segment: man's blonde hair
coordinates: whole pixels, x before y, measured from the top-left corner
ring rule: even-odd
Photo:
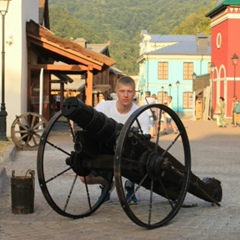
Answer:
[[[124,76],[120,78],[117,80],[116,87],[117,90],[119,84],[129,85],[133,86],[133,87],[135,91],[135,82],[131,77],[127,76]]]

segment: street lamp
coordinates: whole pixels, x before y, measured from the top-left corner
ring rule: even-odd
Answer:
[[[236,54],[235,52],[234,54],[231,59],[232,59],[232,62],[234,66],[234,81],[233,92],[235,97],[236,95],[236,78],[235,80],[236,76],[236,66],[238,62],[238,58],[239,59],[237,55]]]
[[[170,84],[168,85],[169,89],[169,96],[171,96],[171,91],[172,85]]]
[[[196,119],[196,91],[197,89],[195,81],[197,76],[195,72],[193,72],[192,77],[193,82],[192,83],[193,98],[192,101],[192,110],[193,118]]]
[[[162,103],[164,103],[164,86],[161,87],[162,93]]]
[[[5,141],[7,141],[8,140],[6,136],[6,120],[7,114],[5,104],[5,16],[8,10],[9,2],[11,0],[0,0],[0,13],[2,16],[2,99],[1,103],[0,120],[0,140]]]
[[[176,82],[177,92],[177,113],[179,113],[179,90],[180,82],[178,81]]]

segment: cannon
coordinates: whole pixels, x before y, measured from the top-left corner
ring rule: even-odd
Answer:
[[[65,101],[61,110],[53,116],[47,125],[42,135],[38,149],[37,162],[38,181],[44,196],[48,203],[58,214],[72,218],[82,218],[93,214],[104,202],[105,197],[109,192],[113,179],[116,185],[117,196],[112,193],[112,199],[118,198],[123,210],[134,223],[147,229],[153,229],[165,225],[176,216],[182,206],[187,194],[193,195],[210,203],[219,206],[222,198],[221,182],[213,177],[208,177],[201,180],[191,170],[191,155],[189,139],[183,123],[175,112],[163,104],[154,104],[141,107],[132,114],[123,126],[90,106],[85,105],[79,98],[70,97]],[[157,138],[151,138],[148,134],[144,134],[138,119],[150,109],[155,109],[158,113],[157,121],[158,127]],[[139,200],[139,205],[129,205],[126,198],[124,184],[127,179],[135,183],[135,194]],[[167,113],[171,117],[178,130],[177,134],[164,135],[162,116]],[[86,178],[91,171],[107,180],[103,187],[98,184],[86,184]]]

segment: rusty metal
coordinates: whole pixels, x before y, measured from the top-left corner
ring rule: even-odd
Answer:
[[[17,214],[26,214],[33,213],[34,211],[34,199],[35,179],[35,171],[30,169],[26,172],[25,176],[15,176],[15,171],[13,170],[12,172],[11,185],[11,189],[12,209],[12,213]]]
[[[118,197],[124,211],[132,221],[140,226],[150,229],[165,225],[178,213],[188,192],[204,200],[219,206],[222,196],[221,182],[214,178],[206,178],[202,180],[191,172],[191,160],[190,145],[185,128],[177,114],[163,104],[148,105],[140,108],[133,113],[127,121],[124,126],[111,119],[75,98],[70,98],[65,101],[61,113],[56,114],[50,121],[43,133],[39,147],[37,165],[40,186],[46,199],[51,207],[61,215],[74,218],[84,217],[90,215],[100,207],[108,193],[112,183],[112,176],[114,175]],[[157,138],[153,139],[142,133],[138,119],[141,114],[145,114],[149,108],[157,108],[159,113]],[[161,119],[164,112],[171,116],[179,131],[171,140],[169,136],[164,138],[161,133]],[[72,184],[67,194],[64,207],[58,202],[58,198],[51,190],[61,186],[56,183],[61,177]],[[138,207],[129,205],[125,193],[124,182],[127,178],[135,183],[134,193],[141,198]],[[92,171],[106,180],[106,184],[99,192],[99,196],[95,196],[96,190],[92,185],[84,183],[88,175]],[[78,211],[70,206],[70,199],[75,197],[80,199],[84,195],[86,190],[86,200],[78,200],[80,209],[87,202],[88,206]],[[49,153],[48,148],[60,150],[56,162],[56,168],[63,168],[55,171],[53,160]],[[73,191],[77,185],[81,196]],[[65,136],[64,143],[60,142],[59,136]],[[71,140],[67,143],[67,136],[71,132]],[[74,130],[69,120],[75,123]],[[69,181],[68,175],[72,175],[72,182]],[[65,124],[60,121],[65,116]],[[91,193],[96,200],[92,202]],[[78,175],[82,177],[82,182],[78,179]],[[61,193],[66,190],[62,187]],[[70,131],[65,130],[69,126]],[[52,169],[48,169],[51,163]],[[54,187],[50,187],[51,183]]]

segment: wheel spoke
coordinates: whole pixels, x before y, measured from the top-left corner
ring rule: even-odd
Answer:
[[[149,208],[149,215],[148,220],[149,218],[148,223],[150,226],[151,222],[152,211],[153,197],[153,181],[151,181],[151,188],[150,193]]]
[[[36,124],[32,126],[32,129],[36,131],[39,130],[39,127],[44,125],[44,122],[40,122],[36,123]]]
[[[32,117],[30,128],[33,129],[34,129],[34,128],[36,117],[34,114]]]
[[[73,191],[73,189],[75,185],[77,178],[78,175],[76,174],[72,184],[71,188],[67,197],[67,198],[64,208],[65,213],[67,208],[69,201],[69,200]]]
[[[34,143],[34,145],[38,145],[39,141],[40,138],[39,137],[36,141],[36,135],[37,137],[40,136],[36,134],[32,136],[32,139]],[[37,140],[38,140],[38,141],[37,142]]]
[[[59,177],[70,170],[72,168],[70,167],[66,169],[53,176],[44,182],[46,183],[46,184],[50,182]]]

